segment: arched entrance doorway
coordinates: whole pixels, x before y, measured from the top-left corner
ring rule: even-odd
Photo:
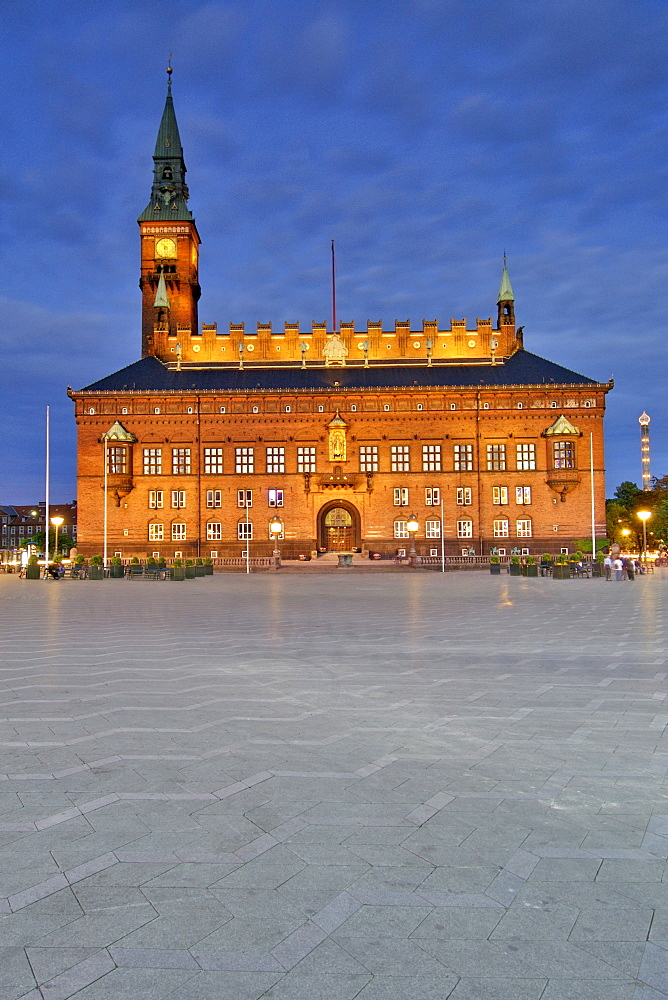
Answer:
[[[329,551],[348,551],[360,547],[360,537],[359,514],[353,505],[343,501],[334,501],[321,509],[318,519],[318,535],[320,548]]]

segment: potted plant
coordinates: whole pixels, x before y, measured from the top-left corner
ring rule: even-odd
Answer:
[[[181,580],[181,581],[185,579],[185,569],[182,564],[182,560],[178,558],[174,559],[172,567],[170,571],[170,579],[174,581]]]
[[[214,568],[213,565],[213,561],[211,557],[206,557],[204,563],[205,575],[213,575]]]
[[[111,578],[123,578],[124,574],[124,569],[121,558],[117,556],[113,556],[110,560],[109,574]]]
[[[500,557],[497,555],[491,555],[490,558],[490,574],[495,575],[500,575],[501,570],[501,566]]]
[[[535,558],[532,556],[527,556],[525,562],[525,575],[528,577],[538,577],[538,567],[536,564]]]
[[[203,577],[205,574],[205,570],[202,558],[198,557],[195,560],[195,573],[196,577]]]
[[[521,576],[521,565],[520,556],[516,555],[512,555],[508,569],[510,576]]]
[[[28,563],[26,569],[25,578],[33,580],[40,579],[40,568],[38,563],[38,559],[36,555],[31,555],[28,560]]]
[[[191,559],[186,559],[185,564],[185,579],[195,579],[196,575],[195,567]]]
[[[89,569],[88,578],[91,580],[102,580],[104,577],[103,561],[101,555],[93,555],[89,561]]]
[[[553,568],[553,579],[570,579],[571,575],[571,568],[568,562],[568,555],[561,553],[556,559]]]

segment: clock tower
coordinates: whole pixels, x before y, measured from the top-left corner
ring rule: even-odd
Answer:
[[[197,305],[201,292],[198,277],[198,250],[200,241],[194,219],[187,205],[189,194],[185,179],[186,169],[172,98],[170,65],[168,69],[167,96],[154,151],[154,174],[150,202],[138,218],[141,244],[142,336],[142,356],[154,356],[164,361],[174,361],[181,352],[185,354],[192,338],[199,334]]]

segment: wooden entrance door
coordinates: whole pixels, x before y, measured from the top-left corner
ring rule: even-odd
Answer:
[[[345,508],[336,507],[328,511],[325,517],[325,543],[328,551],[347,551],[354,547],[354,534],[352,516]]]

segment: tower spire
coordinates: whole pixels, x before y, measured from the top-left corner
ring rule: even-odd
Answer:
[[[154,166],[154,175],[150,203],[138,218],[139,222],[158,220],[165,221],[192,221],[193,217],[187,206],[189,194],[185,179],[186,167],[174,107],[171,88],[172,78],[171,53],[167,68],[168,79],[166,100],[153,154]]]

